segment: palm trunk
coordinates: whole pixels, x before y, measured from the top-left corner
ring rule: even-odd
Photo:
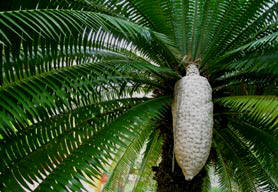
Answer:
[[[162,160],[158,167],[153,167],[153,171],[155,172],[155,179],[158,185],[157,192],[198,192],[202,190],[202,184],[207,174],[206,170],[202,168],[201,172],[190,181],[186,181],[182,171],[175,159],[174,168],[172,170],[173,154],[173,146],[174,140],[173,142],[172,121],[171,123],[172,116],[170,112],[167,116],[168,121],[165,125],[161,126],[161,133],[164,139],[164,142],[162,154]]]

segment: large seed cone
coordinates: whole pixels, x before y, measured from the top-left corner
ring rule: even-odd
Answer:
[[[205,164],[209,155],[212,139],[213,117],[212,89],[207,79],[199,75],[199,71],[196,65],[190,64],[187,68],[187,75],[178,81],[175,86],[175,95],[173,105],[172,104],[174,143],[174,151],[177,162],[182,169],[186,180],[192,180],[192,178],[198,174]]]

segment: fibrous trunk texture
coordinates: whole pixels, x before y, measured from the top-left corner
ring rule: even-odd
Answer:
[[[174,147],[174,151],[176,159],[183,172],[184,176],[186,180],[191,180],[198,174],[205,164],[209,155],[212,139],[213,117],[212,89],[207,79],[199,75],[199,70],[195,64],[189,64],[186,69],[187,71],[186,76],[179,80],[175,85],[174,100],[172,107],[173,121]]]

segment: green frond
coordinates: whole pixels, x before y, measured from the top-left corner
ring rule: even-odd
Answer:
[[[266,175],[264,179],[269,180],[277,187],[278,169],[278,165],[275,160],[278,155],[277,151],[278,147],[277,138],[277,133],[264,127],[260,125],[255,125],[245,120],[237,118],[243,122],[240,124],[234,120],[230,119],[231,125],[229,128],[237,135],[256,158],[258,158],[262,167],[266,170]]]
[[[251,192],[256,191],[256,185],[255,181],[256,175],[254,175],[250,166],[248,166],[248,162],[245,161],[244,156],[242,156],[241,152],[237,145],[236,146],[237,143],[232,140],[231,135],[228,134],[227,131],[223,130],[219,131],[215,130],[215,137],[216,143],[221,143],[221,151],[223,158],[229,163],[225,163],[225,166],[229,166],[229,168],[228,169],[233,171],[233,179],[237,184],[240,188],[241,191]],[[228,182],[223,180],[228,178],[225,176],[223,179],[222,183],[226,182]]]
[[[77,185],[71,186],[75,182],[80,183],[80,179],[89,182],[86,176],[90,178],[96,178],[100,175],[100,170],[103,169],[105,164],[109,164],[109,160],[113,160],[112,154],[121,146],[126,146],[131,142],[133,138],[137,137],[140,132],[141,125],[154,120],[164,109],[165,105],[169,105],[169,97],[160,97],[162,98],[155,99],[145,102],[130,109],[125,112],[121,110],[122,115],[105,123],[103,121],[99,120],[94,123],[87,122],[79,128],[75,128],[68,136],[65,134],[61,137],[57,137],[58,140],[53,142],[51,147],[48,145],[43,145],[46,147],[41,151],[37,151],[37,155],[32,157],[28,155],[28,159],[23,162],[17,160],[8,170],[11,175],[10,177],[1,177],[3,183],[5,188],[9,188],[13,185],[19,189],[21,188],[20,185],[26,185],[26,182],[31,183],[35,182],[40,184],[35,190],[44,190],[50,187],[54,190],[60,190],[61,186],[60,185],[69,187],[71,189],[76,189]],[[100,114],[101,119],[106,117]],[[12,173],[18,173],[15,175]]]
[[[58,163],[66,156],[71,153],[78,147],[75,146],[81,145],[93,132],[91,131],[96,131],[106,125],[125,111],[121,108],[115,110],[107,111],[107,113],[96,114],[96,117],[90,116],[86,120],[85,118],[79,119],[72,118],[65,122],[64,118],[55,121],[51,119],[47,122],[51,123],[55,123],[53,127],[46,129],[43,127],[48,127],[45,121],[41,126],[37,124],[37,127],[30,127],[33,129],[26,133],[21,133],[23,136],[13,137],[20,140],[6,139],[0,144],[5,144],[3,148],[1,146],[1,155],[4,155],[3,160],[4,164],[1,168],[1,183],[8,188],[15,184],[18,179],[21,185],[27,185],[18,178],[29,176],[25,180],[30,183],[37,182],[37,183],[44,178],[43,177],[48,175],[47,173],[55,168],[55,162]],[[15,172],[19,173],[12,180],[14,171]],[[43,175],[37,175],[40,171]],[[91,112],[89,110],[83,112]],[[93,123],[93,126],[88,126]],[[20,189],[20,186],[16,187]]]
[[[218,62],[222,61],[221,60],[222,59],[232,55],[238,54],[239,52],[250,51],[250,52],[255,50],[257,51],[260,46],[260,49],[264,49],[263,48],[272,46],[274,46],[270,44],[274,44],[277,48],[278,32],[274,32],[276,33],[267,34],[267,36],[262,37],[259,39],[253,40],[253,41],[239,47],[235,49],[225,53],[222,57],[220,57],[220,61],[216,61]]]
[[[230,3],[227,7],[224,17],[221,23],[221,27],[219,27],[217,33],[214,34],[214,40],[209,49],[210,54],[206,56],[205,61],[208,57],[212,58],[211,56],[216,54],[221,55],[229,49],[228,47],[232,41],[237,40],[243,29],[251,23],[257,20],[260,15],[265,13],[269,9],[269,5],[273,5],[274,0],[270,0],[266,1],[251,2],[247,1],[225,1]],[[242,44],[243,42],[237,41],[237,46]],[[265,19],[264,22],[268,22]],[[250,32],[256,33],[252,31],[248,31]],[[252,34],[247,34],[250,35]]]
[[[60,54],[76,51],[83,53],[85,49],[80,50],[82,45],[90,45],[86,48],[95,47],[103,48],[103,45],[114,44],[125,39],[127,42],[132,43],[144,54],[156,61],[160,64],[169,65],[164,62],[169,60],[163,57],[171,56],[174,60],[173,46],[172,43],[165,35],[154,32],[149,29],[121,19],[104,14],[85,11],[69,10],[59,10],[50,9],[46,10],[35,10],[13,11],[0,12],[2,26],[0,38],[6,46],[1,45],[1,57],[6,58],[1,60],[1,83],[2,84],[4,79],[11,81],[15,79],[15,75],[18,77],[29,73],[34,74],[36,70],[35,65],[41,61],[34,62],[23,62],[23,66],[19,65],[20,63],[15,63],[15,66],[9,64],[13,61],[24,61],[24,58],[29,58],[38,55],[37,51],[40,51],[44,55],[55,57],[58,53],[58,47],[62,50]],[[55,61],[53,65],[50,61],[47,68],[57,68]],[[65,64],[68,64],[67,59]]]
[[[233,80],[239,80],[244,81],[251,84],[254,81],[258,81],[255,83],[265,82],[264,79],[270,79],[266,81],[273,84],[277,82],[276,78],[278,71],[277,63],[278,59],[277,52],[270,52],[266,54],[256,54],[246,58],[240,59],[236,61],[228,62],[224,64],[216,64],[217,68],[215,67],[213,71],[215,75],[211,77],[217,81],[231,82]],[[255,76],[257,78],[252,78]],[[219,77],[217,77],[218,75],[219,73]]]
[[[169,8],[164,6],[167,5],[167,1],[163,1],[155,0],[151,1],[143,0],[129,0],[125,2],[129,2],[131,8],[132,6],[138,13],[137,19],[138,18],[145,18],[145,20],[147,20],[149,24],[154,30],[164,34],[166,34],[170,36],[172,35],[172,30],[170,24],[166,10],[165,9]]]
[[[208,59],[210,54],[212,54],[213,50],[215,46],[218,42],[219,38],[222,34],[222,29],[221,25],[229,20],[229,16],[236,13],[236,11],[235,10],[231,12],[232,8],[235,7],[236,3],[239,7],[241,6],[238,1],[218,1],[213,3],[211,9],[212,9],[212,13],[211,20],[208,22],[212,25],[206,35],[206,44],[205,51],[203,54],[203,62],[206,63]]]
[[[154,123],[146,123],[141,125],[142,126],[141,131],[138,135],[137,137],[133,138],[133,139],[129,145],[125,148],[123,154],[121,155],[112,171],[111,175],[108,182],[105,186],[104,191],[117,191],[118,185],[119,187],[120,182],[123,182],[123,177],[129,174],[129,170],[130,170],[140,154],[140,152],[145,142],[150,135],[150,134],[153,130]]]
[[[224,192],[226,191],[228,192],[232,192],[232,184],[233,172],[228,162],[225,161],[223,156],[221,147],[217,145],[217,144],[214,140],[212,145],[215,150],[217,154],[217,158],[215,166],[215,171],[217,175],[218,175],[220,180],[219,181],[221,186],[221,190]]]
[[[270,7],[266,10],[265,11],[265,7],[258,9],[259,14],[257,14],[253,15],[254,19],[251,20],[253,21],[249,21],[247,25],[244,26],[244,29],[240,28],[238,28],[237,33],[237,34],[229,44],[229,47],[234,47],[238,44],[236,43],[245,42],[246,42],[247,39],[249,39],[251,34],[255,34],[259,31],[261,30],[261,26],[265,26],[264,27],[276,22],[277,20],[277,12],[278,4],[272,1],[269,5],[266,5],[266,7]],[[260,4],[265,4],[265,2],[260,2],[258,1],[256,6]],[[268,6],[271,5],[271,7]]]
[[[244,114],[248,116],[250,118],[255,122],[260,123],[266,125],[270,127],[274,127],[277,125],[278,121],[277,117],[278,115],[278,101],[277,97],[273,96],[230,96],[232,97],[227,97],[216,99],[215,102],[223,106],[228,108],[232,111]]]
[[[34,76],[23,81],[11,83],[1,87],[0,89],[2,101],[0,104],[2,108],[1,115],[1,131],[8,132],[4,134],[7,135],[14,131],[14,126],[19,130],[29,125],[29,120],[33,123],[39,121],[44,118],[45,114],[51,115],[71,109],[75,106],[81,105],[89,100],[95,100],[101,98],[119,97],[127,94],[124,91],[130,87],[131,89],[128,94],[131,94],[149,81],[152,85],[151,80],[144,79],[140,74],[125,75],[115,72],[114,66],[107,66],[104,64],[96,64],[85,64],[64,68]],[[133,78],[135,81],[131,82]]]
[[[185,13],[187,12],[186,7],[186,2],[182,0],[177,0],[179,1],[172,1],[170,5],[171,10],[172,24],[174,32],[175,37],[175,41],[182,55],[183,54],[186,52],[187,39],[186,38],[186,30],[187,30],[185,26],[186,24],[186,17]]]
[[[134,73],[135,74],[140,74],[144,75],[148,77],[150,76],[153,78],[157,79],[157,81],[162,81],[166,79],[177,79],[181,78],[181,76],[170,68],[158,66],[152,64],[146,61],[141,58],[135,58],[134,60],[130,59],[124,59],[118,58],[114,60],[113,58],[108,58],[101,62],[97,62],[100,63],[105,63],[105,67],[109,67],[113,68],[114,71],[117,71],[117,73],[121,73],[126,74],[124,73],[130,74]]]
[[[16,0],[13,0],[3,3],[1,1],[0,6],[1,7],[0,11],[16,10],[23,9],[21,10],[32,9],[46,9],[44,8],[52,9],[57,9],[55,8],[63,9],[68,9],[85,10],[96,11],[106,13],[110,13],[111,15],[111,10],[107,10],[105,7],[98,3],[92,1],[80,0],[74,0],[69,2],[68,0],[20,0],[18,1]]]
[[[220,163],[216,162],[216,172],[220,177],[220,182],[225,190],[229,188],[225,186],[229,180],[236,182],[238,186],[240,186],[241,191],[257,191],[255,190],[273,191],[277,190],[277,172],[278,164],[274,161],[277,157],[277,132],[275,135],[275,130],[271,130],[264,127],[264,125],[252,124],[249,120],[245,120],[247,116],[243,117],[231,114],[232,118],[228,118],[228,126],[226,127],[215,129],[215,134],[213,146],[216,150],[217,154],[217,159],[222,159],[222,167]],[[225,176],[225,170],[229,170],[229,176]],[[252,190],[252,185],[255,185]]]
[[[212,187],[211,186],[211,178],[210,171],[211,167],[209,166],[211,166],[209,162],[205,167],[207,173],[205,177],[203,178],[202,187],[202,192],[210,192]]]
[[[161,156],[162,145],[163,143],[162,136],[161,138],[158,131],[154,131],[150,137],[145,150],[144,153],[140,168],[139,169],[133,191],[140,192],[142,192],[147,191],[148,187],[153,180],[153,176],[152,167],[156,165],[159,160]]]
[[[141,10],[137,8],[136,3],[135,1],[128,0],[122,1],[118,0],[110,1],[101,0],[97,0],[96,2],[101,5],[106,7],[108,10],[112,10],[119,15],[121,15],[127,19],[135,23],[137,23],[144,26],[150,27],[151,25],[150,21],[148,19],[145,15],[142,14]]]
[[[191,45],[192,53],[192,59],[194,60],[201,56],[202,55],[202,51],[204,51],[204,48],[206,45],[205,41],[207,40],[206,36],[208,32],[210,19],[211,19],[212,15],[210,10],[213,5],[213,2],[207,1],[200,1],[200,5],[199,6],[197,5],[199,9],[198,12],[199,19],[197,21],[197,28],[195,25],[195,30],[194,35],[195,33],[194,42],[193,40]]]
[[[124,99],[101,102],[77,108],[73,110],[47,118],[46,118],[41,122],[36,123],[23,130],[17,132],[11,137],[0,140],[1,146],[0,154],[2,158],[3,163],[0,170],[2,176],[10,169],[12,169],[13,165],[18,162],[23,163],[34,157],[39,157],[44,150],[51,149],[48,154],[43,154],[50,156],[56,153],[56,151],[63,152],[59,151],[59,144],[62,139],[67,137],[69,140],[72,136],[72,133],[80,133],[85,130],[81,127],[87,124],[96,124],[93,126],[101,126],[102,124],[106,124],[119,116],[133,106],[141,102],[143,102],[147,99],[131,99]],[[43,155],[40,159],[40,163],[43,163],[45,159],[44,160]],[[89,134],[85,132],[81,134]]]
[[[276,153],[276,154],[272,155],[273,154],[267,154],[255,153],[259,150],[256,150],[256,146],[252,147],[252,144],[250,147],[250,143],[249,140],[244,139],[237,133],[241,133],[236,131],[237,127],[236,125],[234,130],[232,127],[228,126],[229,130],[228,131],[230,135],[234,140],[235,147],[240,151],[241,157],[243,157],[245,162],[248,163],[248,166],[253,168],[249,172],[255,176],[256,187],[262,190],[270,191],[274,191],[278,189],[277,176],[277,166],[278,164],[273,161],[275,161],[274,159],[278,157],[277,156],[277,152],[273,152]],[[276,145],[272,144],[272,147],[278,149],[277,147],[277,143],[276,141]],[[265,158],[270,158],[270,162],[265,160],[267,159]],[[257,142],[255,137],[253,141]],[[253,139],[250,139],[251,142],[252,140]]]
[[[179,76],[170,70],[172,69],[166,69],[166,67],[157,67],[149,63],[152,62],[141,53],[137,54],[135,53],[139,51],[133,48],[129,51],[128,44],[121,46],[118,45],[118,39],[114,39],[113,45],[101,45],[99,48],[97,45],[98,42],[91,43],[87,42],[85,46],[81,46],[77,49],[71,46],[74,45],[63,45],[64,41],[61,42],[61,46],[59,45],[55,46],[55,51],[49,48],[43,47],[33,51],[30,56],[29,51],[26,56],[23,50],[20,51],[18,58],[12,61],[6,59],[4,54],[2,60],[5,66],[10,66],[10,72],[8,68],[6,71],[8,75],[6,79],[10,80],[14,79],[14,81],[22,79],[35,74],[40,74],[49,71],[67,67],[75,65],[79,65],[85,63],[97,62],[101,62],[105,61],[110,63],[117,59],[116,63],[140,62],[145,66],[145,70],[148,70],[148,68],[154,73],[158,74],[160,72],[164,73],[163,71],[167,72],[170,76],[172,73],[175,78]],[[17,68],[17,70],[13,72],[13,66],[24,66],[24,63],[27,63],[27,69]],[[93,34],[89,34],[88,37],[92,38]],[[88,31],[84,31],[84,34],[89,33]],[[28,69],[28,65],[33,67]],[[4,79],[4,83],[5,82],[9,81]],[[120,40],[121,43],[125,41]]]
[[[244,120],[241,118],[236,118],[242,122],[240,123],[239,123],[234,120],[230,119],[231,124],[232,124],[239,133],[247,140],[248,140],[250,144],[254,145],[253,150],[258,150],[262,152],[262,156],[267,153],[268,155],[272,155],[276,156],[278,155],[277,151],[278,145],[277,139],[278,135],[278,133],[276,129],[270,129],[264,126],[265,125],[258,124],[249,120]],[[265,155],[266,159],[269,156]]]

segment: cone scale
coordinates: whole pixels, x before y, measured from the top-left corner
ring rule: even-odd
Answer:
[[[186,68],[186,76],[176,82],[174,92],[174,101],[172,105],[173,124],[174,144],[174,149],[175,157],[184,174],[186,180],[192,180],[201,170],[205,164],[209,155],[212,140],[213,116],[212,89],[207,79],[199,75],[199,70],[195,64],[189,64]]]

